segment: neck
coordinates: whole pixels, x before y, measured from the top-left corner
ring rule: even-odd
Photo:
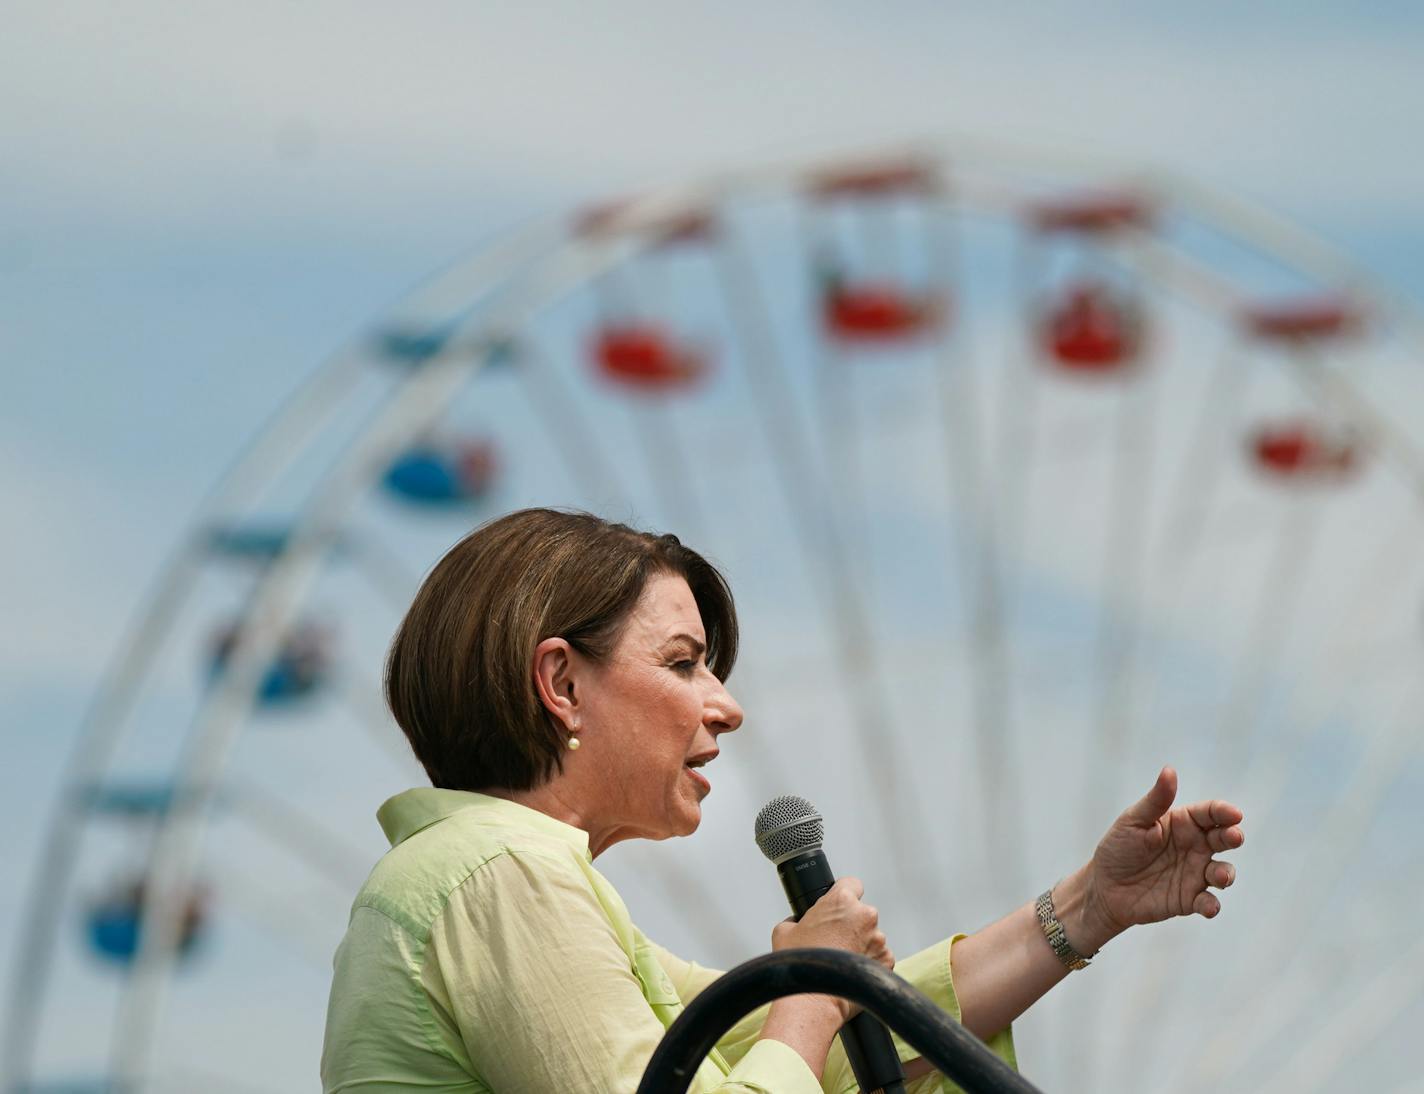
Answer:
[[[600,824],[594,817],[594,812],[581,804],[581,797],[561,774],[536,788],[528,790],[486,789],[484,793],[520,804],[584,831],[589,835],[590,855],[595,858],[610,846],[635,834],[615,825]]]

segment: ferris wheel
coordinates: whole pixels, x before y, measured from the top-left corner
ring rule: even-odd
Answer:
[[[525,505],[569,505],[677,534],[722,566],[740,600],[745,652],[729,683],[748,715],[726,749],[697,844],[739,902],[710,891],[673,848],[628,846],[606,867],[648,934],[707,963],[728,966],[766,948],[780,893],[751,848],[751,817],[766,798],[794,790],[822,806],[843,868],[864,878],[900,953],[999,916],[1084,861],[1107,824],[1171,761],[1183,773],[1183,797],[1227,796],[1245,808],[1252,841],[1220,922],[1178,921],[1126,935],[1022,1018],[1016,1033],[1023,1071],[1051,1090],[1324,1090],[1366,1060],[1379,1090],[1411,1079],[1387,1043],[1424,1015],[1424,959],[1410,914],[1424,888],[1420,673],[1424,540],[1424,420],[1411,397],[1422,327],[1406,307],[1304,233],[1182,180],[965,141],[725,173],[534,224],[434,277],[312,375],[236,460],[177,549],[95,696],[33,880],[1,1056],[6,1091],[287,1090],[311,1084],[333,951],[351,898],[383,846],[371,815],[382,797],[424,780],[379,699],[382,651],[427,567],[473,524]]]

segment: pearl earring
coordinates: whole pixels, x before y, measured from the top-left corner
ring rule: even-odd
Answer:
[[[576,724],[573,727],[571,734],[566,740],[566,745],[569,751],[573,751],[578,749],[581,743],[577,734],[580,730],[580,726]]]

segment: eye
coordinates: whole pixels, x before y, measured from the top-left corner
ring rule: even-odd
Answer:
[[[683,659],[672,662],[671,666],[675,671],[685,675],[692,675],[697,669],[699,662],[697,659]]]

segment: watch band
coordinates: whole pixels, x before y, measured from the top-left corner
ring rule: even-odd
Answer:
[[[1086,968],[1090,963],[1089,959],[1076,952],[1067,941],[1065,932],[1055,913],[1052,896],[1052,887],[1036,898],[1036,912],[1045,935],[1051,947],[1062,963],[1071,970]]]

